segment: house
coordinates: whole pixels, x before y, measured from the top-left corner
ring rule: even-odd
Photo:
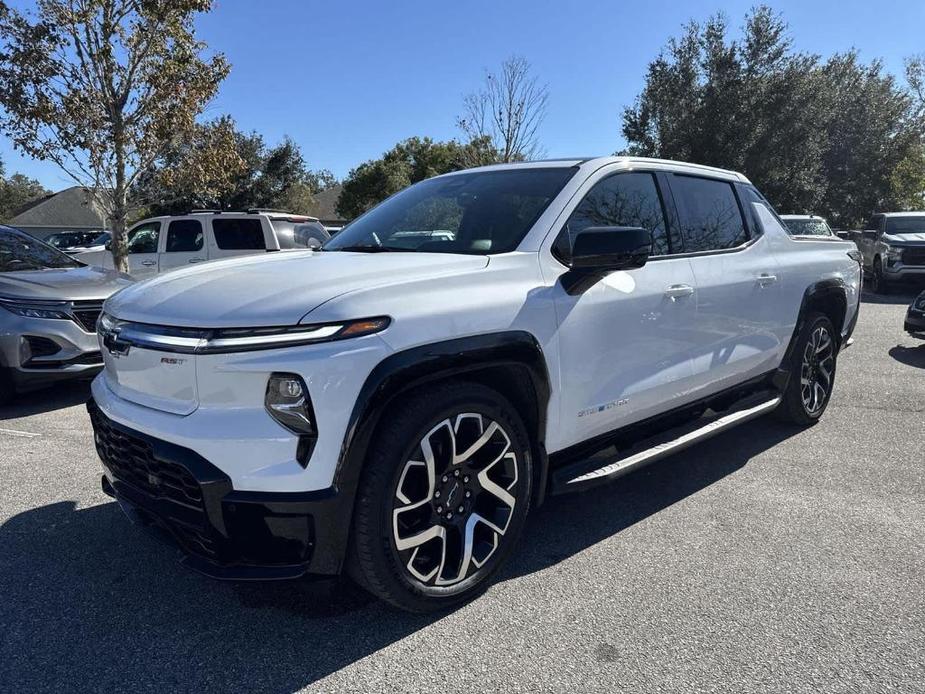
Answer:
[[[336,184],[318,193],[313,196],[314,201],[311,214],[319,219],[319,220],[326,228],[333,229],[339,229],[350,221],[337,213],[336,208],[337,203],[342,191],[342,185]]]
[[[75,186],[31,201],[17,212],[7,223],[13,227],[18,228],[43,240],[53,233],[64,231],[96,231],[106,229],[105,216],[96,204],[89,199],[87,188]]]

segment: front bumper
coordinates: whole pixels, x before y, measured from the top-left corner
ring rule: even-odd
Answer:
[[[883,266],[884,276],[891,281],[910,281],[925,280],[925,265],[910,265],[899,262],[888,262]]]
[[[62,380],[91,378],[101,371],[103,362],[96,334],[86,330],[72,320],[19,317],[0,308],[0,367],[5,367],[17,392],[23,392],[42,387]]]
[[[192,450],[144,434],[110,420],[91,399],[87,406],[94,429],[95,445],[104,467],[103,490],[117,500],[130,518],[178,546],[183,555],[182,563],[211,577],[232,580],[265,580],[294,578],[307,574],[333,575],[340,572],[346,547],[353,496],[330,489],[307,492],[260,492],[233,490],[230,478],[217,467]]]
[[[904,330],[911,335],[925,339],[925,312],[918,311],[910,309],[907,312],[904,325]]]

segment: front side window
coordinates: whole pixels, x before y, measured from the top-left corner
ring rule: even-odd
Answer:
[[[194,219],[172,220],[168,227],[166,243],[166,252],[194,252],[203,249],[203,231],[201,221]]]
[[[212,226],[217,247],[222,250],[265,250],[266,246],[262,224],[259,219],[251,218],[232,218],[230,219],[212,219]]]
[[[8,272],[80,267],[80,264],[67,255],[29,235],[9,227],[0,227],[0,272]]]
[[[556,243],[557,254],[567,254],[577,232],[589,227],[641,227],[651,231],[653,239],[652,255],[666,255],[670,253],[665,219],[662,204],[653,173],[617,173],[598,182],[587,194],[571,214]]]
[[[393,196],[347,226],[324,246],[324,250],[374,252],[382,251],[435,252],[484,255],[514,251],[539,217],[577,169],[571,167],[524,168],[495,171],[479,171],[429,179],[416,184]]]
[[[132,229],[129,235],[128,254],[148,253],[156,253],[158,249],[158,245],[160,228],[160,222],[148,222],[140,225]]]
[[[685,252],[700,252],[735,248],[747,242],[748,236],[740,208],[732,185],[726,181],[677,174],[672,176],[672,192],[679,209]]]

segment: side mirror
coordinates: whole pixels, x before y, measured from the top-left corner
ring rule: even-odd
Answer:
[[[864,238],[872,240],[876,240],[880,233],[876,230],[863,230],[862,234]]]
[[[595,283],[602,277],[614,271],[636,269],[645,265],[651,253],[653,239],[650,231],[640,227],[588,227],[578,232],[573,240],[570,255],[566,263],[570,269],[562,278],[563,285],[569,295],[580,293]]]
[[[107,241],[104,246],[105,250],[110,251],[112,246],[112,242],[111,241]]]

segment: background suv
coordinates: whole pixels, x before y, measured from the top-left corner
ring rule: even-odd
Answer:
[[[281,211],[252,210],[245,212],[194,212],[188,215],[147,218],[129,228],[129,274],[137,279],[150,277],[169,270],[207,261],[276,251],[320,247],[330,236],[317,219]],[[108,247],[103,251],[80,253],[80,261],[111,269],[114,263]]]
[[[113,272],[85,266],[49,245],[13,228],[0,226],[0,403],[10,399],[14,394],[64,379],[93,377],[103,366],[96,334],[96,324],[104,299],[129,284],[129,280]]]
[[[402,191],[351,223],[318,253],[284,253],[173,272],[129,288],[107,302],[99,324],[106,370],[94,381],[89,409],[104,470],[103,485],[138,522],[167,533],[184,549],[187,565],[222,578],[281,578],[346,571],[371,592],[406,610],[440,609],[459,603],[481,590],[512,549],[529,511],[548,495],[595,486],[729,427],[771,412],[806,426],[821,418],[833,390],[837,358],[857,319],[861,279],[856,247],[836,238],[792,237],[748,179],[733,172],[667,161],[607,157],[486,167],[432,178]]]

